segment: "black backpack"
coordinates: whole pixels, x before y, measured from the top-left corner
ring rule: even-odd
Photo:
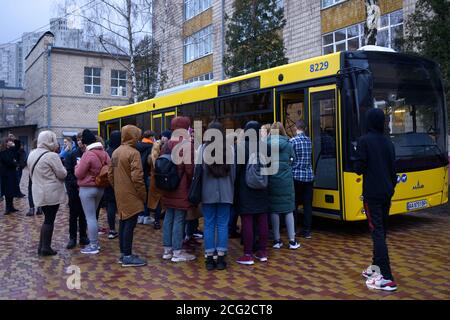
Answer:
[[[155,162],[155,183],[157,188],[167,191],[171,191],[175,190],[178,186],[181,180],[179,176],[178,177],[177,167],[171,158],[171,154],[164,154],[157,158]]]

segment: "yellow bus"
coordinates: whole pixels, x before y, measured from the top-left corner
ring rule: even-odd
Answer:
[[[278,121],[283,122],[289,134],[293,135],[293,124],[300,119],[306,121],[313,146],[313,167],[315,176],[313,203],[314,214],[347,221],[362,220],[366,218],[362,200],[362,178],[353,172],[353,159],[358,139],[365,131],[365,113],[370,108],[380,108],[385,111],[387,132],[395,146],[398,181],[392,203],[391,215],[400,214],[448,203],[447,119],[443,85],[439,69],[435,63],[423,58],[399,53],[376,50],[360,50],[352,52],[339,52],[285,65],[222,81],[192,84],[162,92],[150,100],[125,106],[109,107],[101,111],[98,118],[100,134],[107,139],[112,131],[129,124],[159,132],[169,129],[172,118],[181,115],[202,121],[204,126],[214,119],[220,120],[226,128],[242,128],[247,121],[256,120],[263,124]]]

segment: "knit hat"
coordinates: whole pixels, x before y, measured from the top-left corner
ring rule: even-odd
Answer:
[[[188,130],[188,127],[189,129],[191,123],[190,118],[181,116],[179,117],[175,117],[171,122],[171,129],[174,131],[178,129],[183,129]]]
[[[86,146],[91,144],[97,142],[97,140],[95,136],[89,129],[84,129],[82,133],[82,138],[81,140],[84,145],[86,145]]]

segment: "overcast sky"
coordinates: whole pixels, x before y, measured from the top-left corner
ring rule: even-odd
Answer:
[[[0,44],[9,42],[18,38],[25,32],[33,31],[49,23],[49,19],[55,15],[56,0],[0,0]]]

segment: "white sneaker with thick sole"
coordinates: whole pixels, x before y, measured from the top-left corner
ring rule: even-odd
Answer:
[[[154,223],[155,221],[155,219],[153,217],[149,216],[148,217],[144,217],[143,220],[142,224],[143,223],[145,225],[150,225]]]
[[[295,250],[301,247],[300,243],[294,240],[295,241],[290,241],[289,244],[289,249],[294,250]]]
[[[397,285],[394,281],[390,280],[384,279],[382,275],[378,274],[378,275],[368,278],[366,282],[366,286],[370,289],[380,290],[387,291],[393,291],[397,290]]]
[[[185,262],[195,260],[196,258],[195,256],[183,251],[174,251],[173,255],[171,259],[172,262]]]
[[[172,249],[166,249],[165,247],[164,252],[162,257],[164,260],[168,260],[172,259],[173,255],[173,253]]]
[[[379,275],[379,272],[375,271],[372,265],[371,265],[366,269],[362,271],[362,276],[367,279],[368,279],[375,276]]]

